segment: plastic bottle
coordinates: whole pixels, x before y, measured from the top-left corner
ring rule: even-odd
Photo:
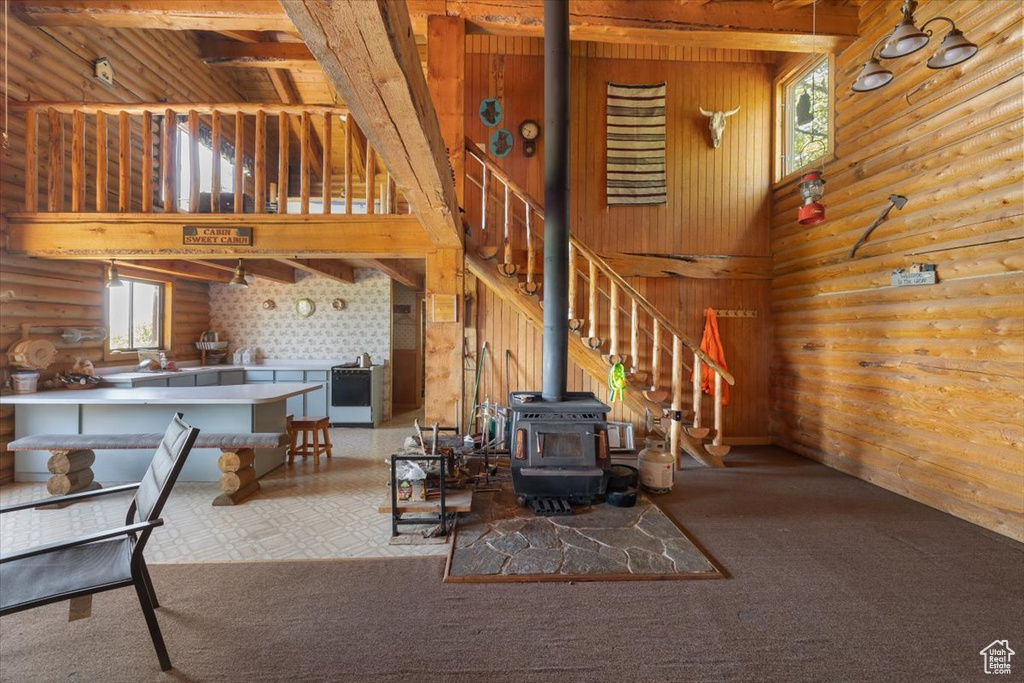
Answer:
[[[161,351],[159,354],[159,363],[161,370],[167,370],[167,359],[165,353]]]

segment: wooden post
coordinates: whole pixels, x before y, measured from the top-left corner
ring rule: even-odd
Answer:
[[[255,458],[254,450],[250,448],[232,449],[224,448],[218,462],[218,466],[222,473],[219,483],[219,487],[222,493],[215,498],[212,504],[216,506],[229,506],[239,504],[261,488],[253,465]]]
[[[278,214],[287,214],[288,184],[289,124],[287,114],[281,113],[279,116],[279,148],[278,171]]]
[[[219,110],[213,110],[211,117],[211,139],[212,153],[211,176],[211,188],[210,209],[211,213],[220,213],[221,175],[221,116]]]
[[[344,211],[347,215],[352,213],[353,165],[352,161],[353,149],[353,141],[354,129],[356,125],[350,112],[346,118],[343,156],[344,184],[343,188],[344,194]]]
[[[322,212],[325,214],[332,214],[332,209],[331,205],[332,199],[332,167],[331,158],[334,114],[326,113],[323,116],[322,155],[323,160],[321,177],[322,183]]]
[[[96,114],[96,171],[95,194],[95,211],[100,212],[107,212],[108,152],[107,148],[108,140],[108,131],[106,113],[99,110]]]
[[[376,155],[373,149],[367,141],[365,157],[365,197],[366,209],[365,213],[369,215],[376,213],[375,203],[376,197]]]
[[[638,372],[639,360],[639,332],[640,328],[639,323],[639,306],[636,298],[631,297],[631,322],[630,345],[630,366],[632,374]]]
[[[94,481],[94,473],[91,467],[95,460],[94,451],[88,449],[70,450],[51,450],[51,456],[47,462],[47,468],[51,475],[47,483],[47,492],[54,496],[59,496],[86,490],[94,490],[102,487]]]
[[[82,212],[84,208],[85,196],[85,116],[83,111],[75,110],[72,117],[71,189],[71,211],[77,213]]]
[[[38,133],[37,114],[36,109],[27,109],[26,114],[25,155],[25,212],[30,213],[36,213],[38,206],[38,161],[37,138]]]
[[[588,302],[589,334],[587,339],[585,340],[589,348],[597,350],[601,345],[602,341],[598,336],[598,281],[599,271],[596,262],[588,259],[589,267],[589,297]]]
[[[672,358],[672,410],[678,412],[682,410],[683,385],[682,341],[677,335],[673,335]],[[670,442],[676,468],[680,466],[682,430],[682,421],[673,417],[670,430]]]
[[[527,273],[525,282],[520,283],[519,287],[521,291],[530,296],[535,296],[540,289],[540,284],[535,281],[535,269],[536,251],[533,237],[532,222],[533,209],[524,199],[524,201],[527,259]],[[570,288],[574,287],[571,282],[576,278],[570,273]]]
[[[487,228],[488,193],[487,189],[488,177],[488,167],[483,163],[482,168],[481,193],[481,232],[486,242]]]
[[[130,212],[131,208],[131,145],[130,122],[129,114],[124,111],[120,111],[118,119],[118,211],[122,213]]]
[[[464,206],[465,174],[465,22],[464,18],[433,15],[427,18],[427,82],[440,126],[442,138],[447,149],[449,163],[454,174],[455,190],[459,206]]]
[[[702,426],[702,392],[703,370],[704,365],[697,353],[694,353],[693,378],[692,409],[693,413],[692,425],[685,428],[687,433],[692,437],[700,439],[705,437],[709,432],[708,428]],[[721,379],[716,372],[716,378]]]
[[[189,205],[188,212],[193,213],[199,213],[200,180],[199,145],[199,123],[198,112],[191,109],[188,113],[189,155]]]
[[[576,315],[578,274],[577,269],[577,251],[574,245],[570,241],[569,251],[568,274],[569,279],[568,286],[568,308],[569,330],[575,332],[582,328],[583,320]]]
[[[397,191],[394,179],[390,172],[388,172],[386,177],[385,188],[385,213],[389,214],[393,214],[397,213],[396,206],[397,196]]]
[[[61,114],[55,109],[50,108],[48,113],[49,119],[49,159],[47,197],[49,212],[63,212],[64,200],[64,158],[63,125]]]
[[[263,109],[257,111],[255,120],[254,175],[254,187],[255,213],[260,214],[265,213],[267,199],[266,146],[266,122],[267,114]]]
[[[244,213],[244,114],[240,111],[236,111],[235,116],[234,171],[234,213],[239,214]]]
[[[310,189],[310,115],[308,111],[303,111],[300,118],[300,214],[305,215],[309,215]]]
[[[514,276],[518,270],[518,266],[513,263],[511,236],[511,224],[512,220],[511,205],[511,191],[508,184],[502,181],[504,189],[503,200],[503,251],[502,262],[499,266],[499,272],[508,277]]]
[[[146,110],[142,116],[142,166],[141,170],[142,182],[141,192],[142,196],[142,205],[141,209],[143,213],[150,213],[153,209],[154,163],[153,142],[153,129],[152,112]]]
[[[619,354],[619,320],[620,290],[617,284],[613,281],[610,286],[610,309],[609,313],[610,339],[610,346],[608,358],[608,362],[613,364],[622,362],[622,358]]]
[[[162,161],[163,201],[163,208],[165,213],[177,213],[177,180],[176,157],[176,128],[177,118],[174,110],[168,109],[164,112],[163,129],[163,137],[161,153]]]
[[[721,458],[728,454],[731,447],[724,444],[723,425],[722,387],[722,376],[717,372],[715,372],[714,381],[714,423],[715,433],[712,444],[705,444],[704,447],[707,452],[718,459],[715,464],[721,466]]]
[[[427,423],[438,422],[447,425],[451,423],[452,416],[464,414],[466,410],[459,410],[463,404],[463,341],[464,311],[463,306],[464,274],[463,251],[457,248],[440,248],[426,255],[426,279],[427,317],[425,347],[426,376],[425,381],[425,419]]]

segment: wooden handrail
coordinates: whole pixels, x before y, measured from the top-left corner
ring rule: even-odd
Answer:
[[[678,339],[728,384],[735,385],[735,379],[729,371],[722,367],[686,335],[668,320],[658,309],[616,272],[596,253],[576,238],[571,236],[570,244],[605,276],[644,311],[657,321],[665,334]],[[518,196],[531,209],[543,218],[544,210],[530,195],[491,159],[477,148],[475,142],[467,138],[466,143],[466,152],[481,164],[486,170],[488,175],[496,177]]]
[[[210,114],[215,111],[228,112],[239,112],[246,115],[254,115],[261,111],[271,115],[287,114],[292,115],[300,115],[304,112],[311,114],[336,114],[340,116],[347,116],[348,112],[347,108],[334,105],[314,104],[254,103],[250,102],[230,103],[179,103],[157,102],[71,102],[13,101],[8,104],[13,111],[43,111],[52,109],[60,113],[107,114],[125,112],[130,115],[140,115],[147,111],[161,113],[168,109],[180,112],[194,111],[200,114]]]

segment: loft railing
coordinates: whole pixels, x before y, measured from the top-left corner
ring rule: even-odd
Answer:
[[[701,404],[702,367],[707,367],[714,375],[714,430],[712,443],[704,446],[711,455],[721,458],[730,449],[724,442],[722,383],[735,384],[732,374],[716,362],[597,254],[575,237],[570,237],[569,264],[569,328],[580,334],[588,347],[601,353],[609,363],[625,363],[632,379],[646,383],[645,398],[662,405],[669,400],[673,417],[671,436],[673,453],[678,454],[682,429],[695,439],[702,439],[710,433],[703,423]],[[484,245],[484,255],[498,257],[498,271],[508,277],[523,276],[518,289],[531,297],[540,291],[536,255],[542,248],[544,210],[521,186],[467,139],[466,154],[480,166],[480,178],[471,175],[467,164],[466,178],[480,191],[475,197],[467,190],[467,211],[471,233],[477,244]],[[684,426],[681,418],[686,392],[683,373],[692,369],[692,423]],[[691,353],[693,357],[692,368],[685,360]],[[666,361],[670,377],[665,383]],[[494,216],[500,217],[500,225],[494,225]],[[628,334],[628,348],[622,334]]]
[[[312,213],[397,213],[400,206],[409,207],[346,109],[332,106],[237,103],[116,103],[28,102],[15,104],[25,115],[25,212],[172,213],[177,212],[311,214],[311,203],[319,203]],[[205,165],[199,160],[201,147],[214,151]],[[221,189],[228,174],[233,173],[230,189]],[[185,168],[178,167],[184,157],[188,160]],[[70,128],[70,148],[65,144]]]

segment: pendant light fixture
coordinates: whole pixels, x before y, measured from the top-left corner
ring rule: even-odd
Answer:
[[[803,203],[798,210],[798,222],[802,225],[813,226],[825,222],[825,207],[820,203],[824,190],[824,157],[822,157],[820,169],[806,171],[803,175],[799,187]],[[814,0],[812,7],[812,56],[816,51],[816,8],[817,0]],[[812,72],[812,94],[817,92],[814,73],[818,70],[815,66]],[[813,112],[813,101],[810,106]]]
[[[239,259],[231,279],[228,284],[233,287],[248,287],[248,283],[246,279],[246,275],[242,259]]]
[[[950,29],[943,39],[936,53],[925,64],[932,69],[940,69],[955,66],[973,57],[978,52],[978,46],[966,39],[949,17],[937,16],[925,22],[921,29],[917,28],[913,14],[918,4],[916,0],[904,0],[901,10],[903,18],[890,34],[882,38],[872,51],[872,55],[859,74],[852,88],[853,92],[865,92],[877,89],[889,83],[893,79],[892,72],[882,67],[878,59],[891,59],[905,56],[918,51],[927,45],[933,32],[927,29],[928,25],[936,21],[946,21]],[[884,43],[876,57],[875,50]]]
[[[123,281],[119,278],[119,274],[112,258],[106,268],[106,275],[104,285],[107,288],[123,287]]]

